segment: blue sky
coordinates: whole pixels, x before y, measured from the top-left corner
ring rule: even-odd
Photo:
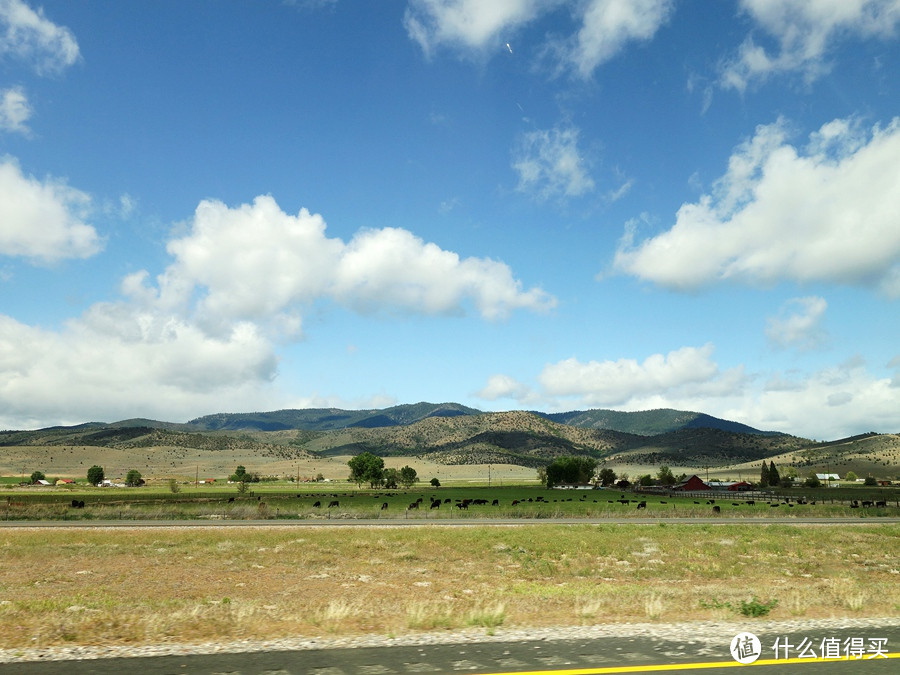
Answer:
[[[0,429],[144,417],[181,422],[203,414],[301,407],[369,408],[421,401],[455,401],[485,410],[688,409],[821,440],[867,431],[900,433],[900,104],[900,0],[742,0],[716,2],[580,0],[274,0],[215,2],[0,0]]]

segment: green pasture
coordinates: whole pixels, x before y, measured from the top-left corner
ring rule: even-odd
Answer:
[[[161,486],[133,488],[97,488],[86,486],[16,488],[0,496],[0,518],[7,520],[154,519],[245,519],[392,518],[414,519],[507,518],[697,517],[750,518],[776,515],[833,517],[900,515],[900,490],[890,488],[806,490],[803,494],[793,494],[793,502],[737,493],[713,492],[699,496],[671,496],[630,492],[616,489],[576,490],[552,490],[537,486],[418,487],[406,490],[372,490],[346,484],[310,484],[302,485],[260,483],[248,485],[245,493],[240,493],[236,485],[223,484],[182,487],[176,494]],[[850,508],[851,500],[886,501],[886,507]],[[84,507],[73,507],[72,502],[84,502]],[[487,504],[475,504],[473,500],[486,500]],[[796,503],[801,496],[809,503]],[[467,509],[460,507],[468,499]]]

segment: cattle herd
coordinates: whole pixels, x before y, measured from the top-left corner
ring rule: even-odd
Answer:
[[[501,504],[500,499],[496,498],[487,499],[483,498],[440,498],[430,495],[427,509],[431,511],[439,509],[443,506],[468,511],[469,507],[489,505],[498,508]],[[340,507],[339,494],[329,494],[311,495],[297,494],[298,498],[317,496],[321,497],[312,504],[313,508],[320,509],[325,503],[328,508]],[[803,496],[782,498],[774,502],[769,502],[769,507],[776,508],[783,505],[791,508],[797,505],[815,505],[816,501],[810,501]],[[609,504],[636,505],[636,510],[646,510],[648,506],[648,499],[633,499],[621,494],[618,499],[604,500]],[[552,503],[542,495],[537,496],[510,500],[509,505],[513,507],[527,503],[540,504]],[[852,500],[849,504],[850,508],[887,507],[887,501]],[[693,500],[693,504],[711,506],[712,513],[717,514],[721,513],[721,507],[713,497],[704,501]],[[425,497],[420,497],[405,506],[406,511],[417,511],[425,508]],[[598,499],[589,500],[585,493],[578,499],[571,498],[553,499],[552,502],[588,502],[598,503]],[[748,506],[752,507],[756,505],[756,500],[730,501],[732,507]],[[387,497],[397,497],[399,493],[377,493],[372,496],[376,499]],[[389,507],[389,502],[381,501],[380,510],[385,512]],[[342,497],[353,498],[355,493],[343,493]],[[665,500],[658,500],[659,505],[670,504]]]

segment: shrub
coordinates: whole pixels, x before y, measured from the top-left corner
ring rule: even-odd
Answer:
[[[740,614],[747,617],[759,617],[766,616],[778,603],[777,599],[773,599],[768,602],[760,602],[755,596],[750,600],[741,602],[739,610]]]
[[[46,477],[44,473],[40,471],[34,471],[30,477],[31,483],[33,484],[40,480],[46,480]]]

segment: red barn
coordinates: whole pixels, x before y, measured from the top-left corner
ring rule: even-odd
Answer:
[[[692,475],[688,480],[675,486],[674,490],[681,491],[692,491],[711,490],[710,486],[703,481],[696,475]]]

